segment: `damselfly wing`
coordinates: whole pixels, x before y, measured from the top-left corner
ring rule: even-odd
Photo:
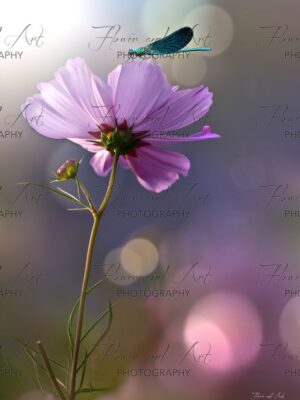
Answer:
[[[147,55],[152,55],[169,54],[185,52],[194,51],[210,51],[211,49],[206,47],[198,48],[184,49],[185,46],[192,40],[193,36],[193,29],[189,27],[183,27],[167,36],[148,45],[137,49],[136,50],[130,49],[128,54],[132,57],[136,56],[141,57]]]

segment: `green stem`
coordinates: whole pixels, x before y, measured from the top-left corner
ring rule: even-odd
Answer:
[[[71,368],[70,391],[70,395],[69,400],[75,400],[76,396],[76,382],[78,361],[80,349],[82,330],[83,326],[84,312],[91,268],[92,258],[95,245],[95,242],[101,218],[105,210],[112,192],[115,180],[119,154],[116,150],[114,157],[114,162],[109,182],[106,193],[98,211],[93,212],[93,224],[90,236],[88,247],[84,274],[81,291],[76,330],[74,346],[74,350]]]
[[[90,207],[93,211],[96,211],[91,197],[88,192],[88,191],[84,185],[79,179],[80,178],[76,177],[77,178],[77,182],[79,186],[80,189],[85,196],[86,200],[87,200]]]
[[[114,160],[109,182],[105,195],[101,204],[98,210],[98,214],[100,218],[103,214],[109,201],[110,197],[112,193],[113,187],[115,181],[117,166],[119,157],[119,153],[116,149],[115,153]]]

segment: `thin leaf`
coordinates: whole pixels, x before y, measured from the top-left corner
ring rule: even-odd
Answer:
[[[92,354],[101,342],[106,336],[110,329],[112,324],[113,316],[111,303],[110,302],[109,315],[109,319],[108,324],[104,332],[103,333],[96,342],[92,348],[88,353],[86,357],[87,360]],[[84,362],[82,362],[77,369],[76,373],[77,372],[83,367]]]
[[[78,389],[80,390],[76,391],[76,394],[85,393],[99,392],[108,391],[112,390],[112,388],[96,388],[90,387],[92,388],[88,388]]]
[[[117,306],[118,305],[111,305],[111,302],[109,302],[109,308],[105,311],[103,313],[91,326],[86,332],[81,339],[81,343],[89,334],[98,324],[113,308]]]
[[[26,185],[26,188],[30,186],[32,186],[44,189],[62,196],[82,205],[83,206],[88,208],[88,205],[83,202],[75,197],[75,196],[64,190],[59,187],[55,188],[53,188],[49,186],[41,184],[28,182],[23,182],[25,183],[17,183],[21,185]]]
[[[36,350],[28,344],[23,343],[20,339],[16,338],[13,339],[19,344],[25,348],[23,349],[28,349],[34,353],[35,354],[39,356],[41,356],[40,352]],[[58,362],[50,358],[48,358],[51,363],[62,369],[67,372],[69,372],[68,368],[67,368]]]
[[[70,315],[68,319],[68,335],[70,346],[70,350],[71,356],[72,358],[74,347],[74,341],[72,332],[74,316],[76,311],[78,307],[80,302],[80,298],[78,298],[73,307],[71,311]],[[104,281],[104,279],[101,279],[93,285],[87,290],[87,295],[93,291],[96,287]]]
[[[36,376],[41,389],[44,393],[44,390],[40,381],[40,379],[39,372],[37,367],[41,368],[43,371],[47,373],[47,371],[45,367],[39,363],[35,357],[30,352],[30,350],[25,347],[24,350],[27,354],[34,364]],[[67,392],[67,388],[57,377],[56,379],[57,381],[60,386]]]
[[[45,372],[47,373],[47,371],[45,367],[39,363],[35,357],[31,354],[29,349],[24,348],[24,350],[27,354],[34,364],[35,366],[40,368]],[[60,386],[67,392],[67,387],[63,384],[65,383],[61,382],[57,377],[56,379],[57,381]],[[37,367],[36,371],[38,372],[36,372],[38,376],[36,376],[38,381],[40,385],[41,390],[44,392],[44,390],[40,381],[39,372]]]
[[[25,351],[28,356],[32,361],[36,362],[39,367],[44,371],[46,371],[45,367],[37,361],[38,360],[34,357],[34,353],[33,350],[30,349],[25,346],[24,346],[23,350]]]
[[[91,197],[88,191],[84,185],[79,179],[77,176],[77,181],[80,188],[80,189],[84,195],[88,203],[91,208],[91,209],[95,210],[95,207]]]
[[[88,205],[83,202],[79,199],[73,195],[59,187],[57,187],[57,190],[61,192],[61,194],[66,194],[64,195],[69,196],[70,199],[74,200],[74,201],[79,203],[86,207],[88,207]]]
[[[81,200],[80,187],[80,185],[79,180],[77,176],[75,176],[75,179],[77,191],[77,196],[79,200]]]
[[[24,349],[24,350],[26,353],[28,357],[29,357],[33,364],[36,380],[38,385],[42,392],[44,392],[44,389],[41,382],[40,377],[39,371],[38,368],[39,367],[45,371],[45,368],[40,364],[38,362],[34,356],[30,351],[29,349],[25,348]]]

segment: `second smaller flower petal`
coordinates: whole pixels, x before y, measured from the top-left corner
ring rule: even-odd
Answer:
[[[180,175],[187,176],[190,166],[190,162],[188,158],[177,152],[162,149],[156,146],[150,145],[139,147],[136,151],[136,155],[127,154],[126,158],[130,167],[136,175],[141,185],[147,189],[158,193],[169,188],[177,179],[178,181]]]
[[[209,124],[202,127],[202,131],[188,135],[183,133],[170,131],[171,132],[165,132],[157,131],[151,132],[147,139],[148,142],[162,144],[174,144],[187,142],[200,141],[204,140],[222,138],[219,134],[212,132]]]
[[[113,155],[109,152],[104,149],[99,151],[91,158],[90,163],[96,173],[101,176],[105,176],[111,171],[113,163],[113,159],[114,159]]]

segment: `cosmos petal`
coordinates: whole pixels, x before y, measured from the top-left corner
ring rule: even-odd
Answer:
[[[33,129],[46,136],[53,138],[60,139],[72,137],[82,138],[89,137],[88,131],[98,130],[98,125],[106,120],[107,111],[102,106],[106,103],[111,103],[111,93],[109,87],[93,74],[82,59],[76,58],[67,61],[66,65],[58,70],[53,81],[41,83],[37,86],[40,93],[28,98],[21,108],[24,116],[27,120]]]
[[[128,163],[130,167],[136,175],[138,180],[142,186],[149,190],[156,192],[160,192],[167,189],[177,180],[178,180],[180,175],[187,176],[190,166],[190,162],[187,157],[177,152],[162,149],[152,145],[139,147],[136,151],[136,156],[131,156],[129,153],[126,157]]]
[[[96,173],[97,174],[101,176],[105,176],[111,171],[113,163],[113,159],[114,159],[113,155],[109,152],[104,149],[99,151],[91,158],[90,163],[92,167]]]
[[[174,92],[173,88],[168,82],[164,74],[160,65],[147,62],[131,62],[119,66],[110,73],[108,79],[108,83],[112,91],[112,97],[118,122],[121,123],[125,118],[130,126],[134,125],[137,130],[139,130],[139,126],[142,121],[147,118],[150,112],[154,113],[156,110],[160,110],[167,103]]]
[[[146,120],[141,123],[138,128],[142,130],[162,132],[173,130],[177,130],[187,126],[201,119],[208,111],[212,103],[213,94],[209,91],[207,87],[202,86],[192,89],[179,90],[173,93],[164,107],[149,113]]]
[[[156,132],[152,132],[147,136],[146,140],[151,143],[166,144],[175,144],[179,143],[199,141],[211,139],[216,139],[221,137],[219,134],[211,132],[210,126],[206,125],[202,128],[202,131],[192,134],[188,134],[177,132],[159,132],[161,131]]]

